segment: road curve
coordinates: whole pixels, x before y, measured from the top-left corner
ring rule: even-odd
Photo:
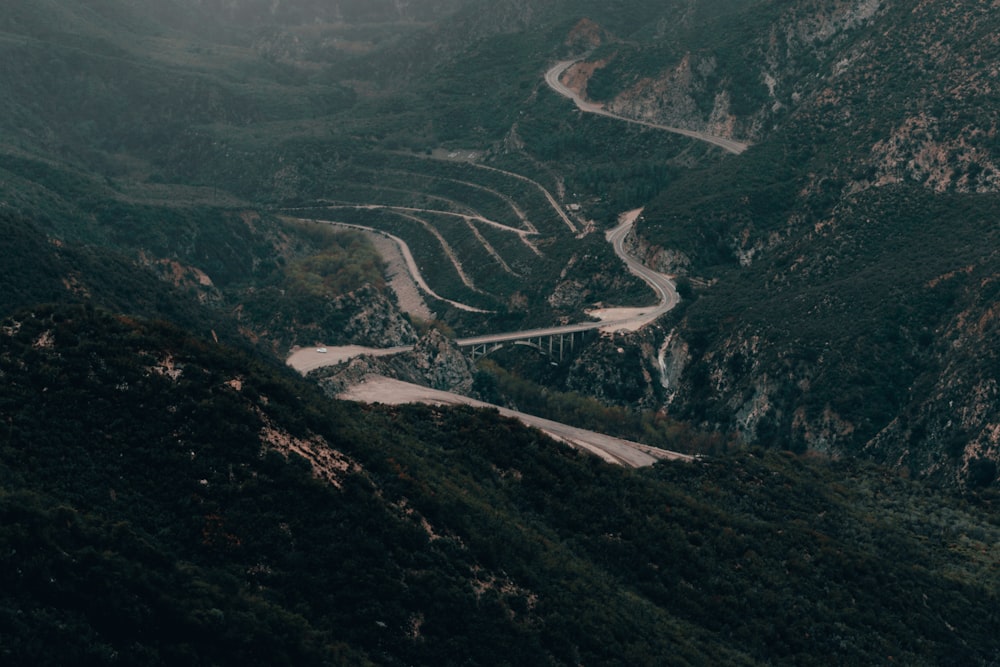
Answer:
[[[634,119],[618,115],[608,111],[598,104],[588,102],[575,92],[562,84],[560,79],[563,73],[579,60],[559,61],[545,73],[546,84],[557,93],[574,101],[577,107],[584,112],[596,114],[626,122],[687,136],[719,147],[731,153],[739,154],[745,151],[749,145],[745,143],[701,132]]]
[[[693,461],[695,457],[634,442],[578,428],[525,413],[518,412],[451,393],[375,375],[346,390],[338,398],[369,403],[400,404],[420,402],[437,405],[469,405],[473,407],[498,410],[501,415],[514,418],[531,427],[537,428],[552,438],[596,455],[608,462],[634,468],[649,466],[660,460],[672,460]]]
[[[631,272],[649,284],[656,292],[660,300],[660,304],[657,309],[649,314],[649,322],[675,307],[679,301],[679,297],[672,279],[665,275],[651,269],[629,254],[624,247],[624,241],[633,227],[635,221],[641,213],[641,209],[622,216],[622,222],[615,228],[607,232],[607,240],[611,242],[616,253],[626,264]]]
[[[646,267],[624,250],[624,240],[638,216],[641,209],[622,215],[620,225],[608,232],[607,237],[612,244],[616,253],[627,265],[632,272],[650,285],[660,297],[658,305],[649,308],[633,309],[624,309],[626,316],[598,321],[487,335],[457,339],[456,343],[463,347],[475,345],[507,342],[540,336],[547,336],[597,330],[611,331],[622,330],[636,330],[654,321],[677,305],[679,299],[671,278]],[[317,353],[313,347],[298,351],[285,360],[288,364],[303,374],[320,367],[335,365],[346,359],[340,348],[333,347],[324,353]],[[378,230],[348,223],[327,223],[353,228],[357,228],[384,233]],[[392,353],[409,351],[412,346],[392,348]],[[415,263],[409,255],[406,260],[412,271],[416,270]],[[356,352],[345,357],[357,356]],[[406,244],[399,240],[403,248]],[[422,283],[423,289],[429,289]],[[609,309],[613,313],[617,309]]]
[[[404,240],[396,236],[375,228],[356,224],[314,219],[288,218],[302,222],[310,222],[380,234],[394,241],[398,246],[414,281],[429,295],[438,300],[448,303],[461,310],[480,313],[491,313],[495,311],[484,310],[448,299],[439,295],[432,290],[423,278],[408,246]]]
[[[498,410],[503,415],[515,418],[529,426],[537,428],[556,440],[598,456],[607,462],[633,468],[648,466],[659,460],[676,460],[693,461],[695,457],[621,439],[481,402],[454,393],[436,390],[379,376],[372,376],[363,383],[350,387],[338,398],[372,403],[377,402],[392,404],[418,402],[443,405],[463,404]],[[619,225],[606,234],[619,258],[625,261],[630,270],[649,284],[660,296],[660,303],[655,307],[619,320],[585,323],[461,339],[456,342],[461,346],[486,343],[499,343],[531,337],[600,329],[638,328],[654,320],[675,306],[679,300],[671,279],[644,266],[625,251],[623,242],[642,209],[622,215]],[[385,356],[411,351],[413,346],[378,349],[350,346],[344,347],[299,349],[286,360],[288,364],[303,374],[321,367],[335,365],[361,354]],[[361,226],[338,223],[348,227]]]

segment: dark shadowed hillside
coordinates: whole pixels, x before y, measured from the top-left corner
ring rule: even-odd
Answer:
[[[285,370],[159,324],[80,308],[35,309],[4,320],[0,344],[0,501],[3,586],[0,601],[3,653],[12,663],[278,664],[828,664],[831,655],[849,663],[887,657],[909,664],[986,665],[997,658],[995,498],[959,500],[863,465],[802,460],[760,452],[695,463],[662,464],[642,472],[625,471],[554,443],[492,413],[417,407],[365,408],[328,401],[312,385]]]

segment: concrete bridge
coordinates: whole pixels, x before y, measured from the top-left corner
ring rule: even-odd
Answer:
[[[607,327],[608,322],[592,322],[581,324],[473,337],[454,340],[455,345],[475,361],[508,345],[520,345],[532,347],[556,360],[562,361],[587,337],[597,336],[602,327]],[[287,363],[304,374],[317,368],[334,365],[359,355],[389,356],[414,350],[413,344],[388,348],[374,348],[352,345],[339,347],[312,347],[299,349],[287,359]]]
[[[591,325],[576,325],[568,327],[561,327],[483,336],[456,340],[457,346],[471,357],[474,361],[508,345],[520,345],[534,348],[554,359],[564,360],[565,356],[573,352],[577,344],[582,342],[589,332],[592,336],[598,327]]]

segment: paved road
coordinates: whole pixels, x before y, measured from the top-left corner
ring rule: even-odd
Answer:
[[[500,407],[454,394],[379,376],[371,376],[364,382],[350,388],[337,397],[347,400],[395,405],[416,402],[440,405],[470,405],[474,407],[495,409],[505,416],[514,418],[529,426],[536,428],[557,440],[599,456],[606,461],[628,467],[636,468],[651,465],[659,460],[695,460],[692,456],[653,447],[574,427],[568,425]]]
[[[387,348],[373,348],[355,345],[325,347],[312,347],[296,349],[286,360],[287,364],[304,375],[316,369],[339,364],[340,363],[362,355],[379,356],[390,356],[414,350],[413,346],[409,345]]]
[[[559,62],[546,72],[545,79],[548,86],[558,93],[574,101],[577,107],[583,111],[600,115],[626,122],[645,126],[686,136],[718,146],[731,153],[740,154],[748,148],[748,144],[701,132],[624,117],[605,110],[602,105],[587,102],[575,92],[561,83],[560,77],[567,69],[578,61],[573,60]]]
[[[390,239],[397,244],[411,275],[416,283],[429,295],[436,299],[450,304],[459,309],[470,312],[485,313],[492,313],[492,311],[481,309],[448,299],[439,295],[431,289],[424,279],[408,246],[404,240],[394,235],[375,228],[356,224],[314,219],[290,218],[289,219],[305,222],[310,222],[363,231],[378,234]]]
[[[642,210],[641,209],[622,216],[622,222],[615,228],[607,232],[606,238],[613,246],[615,252],[626,264],[631,272],[649,284],[656,292],[660,301],[658,308],[648,314],[645,324],[675,307],[680,300],[675,286],[671,278],[655,271],[646,266],[627,252],[624,247],[624,241]]]
[[[636,330],[657,319],[675,306],[679,299],[671,279],[646,267],[626,252],[623,243],[638,216],[640,209],[622,216],[622,223],[608,232],[607,237],[612,244],[616,253],[625,262],[631,271],[650,285],[661,298],[656,306],[645,308],[613,309],[605,310],[603,321],[582,323],[494,334],[458,339],[457,344],[461,346],[507,342],[535,337],[574,333],[599,329],[607,331],[624,330]],[[341,352],[344,348],[330,347],[326,353],[318,353],[314,347],[298,350],[287,359],[287,363],[304,374],[319,367],[334,365],[358,354],[356,346],[346,349],[353,351],[345,356]],[[412,346],[392,348],[391,354],[411,350]],[[347,227],[360,228],[376,231],[370,228],[344,223],[331,223]],[[388,354],[390,350],[380,350],[378,354]],[[622,312],[621,316],[615,317],[615,312]],[[400,239],[402,249],[407,246]],[[415,271],[415,262],[410,267]],[[428,289],[425,284],[420,284],[424,289]],[[412,257],[408,257],[408,263],[412,261]]]

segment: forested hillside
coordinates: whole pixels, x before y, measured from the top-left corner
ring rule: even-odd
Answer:
[[[261,151],[258,163],[216,133],[296,118],[350,104],[347,89],[293,77],[253,43],[212,42],[203,33],[176,26],[170,19],[185,15],[179,3],[152,13],[136,5],[16,2],[0,17],[4,55],[0,166],[0,216],[13,233],[6,236],[4,310],[47,302],[93,302],[121,312],[163,317],[191,328],[283,355],[294,343],[344,342],[343,323],[357,312],[338,309],[330,300],[369,286],[386,299],[382,264],[363,238],[281,221],[257,202],[252,189],[282,156],[273,148]],[[301,103],[288,103],[294,90]]]
[[[613,467],[487,412],[416,407],[360,409],[325,399],[314,385],[272,364],[170,327],[75,306],[22,312],[3,321],[0,337],[0,465],[1,651],[12,664],[445,664],[830,664],[887,660],[916,665],[987,665],[998,658],[997,549],[1000,537],[992,495],[960,500],[861,464],[753,452],[694,463],[665,463],[638,473]]]
[[[1000,249],[997,86],[1000,24],[989,1],[651,0],[168,1],[7,0],[0,16],[0,658],[5,664],[670,665],[830,664],[991,665],[1000,661],[998,471]],[[446,338],[580,321],[595,307],[649,305],[657,296],[625,268],[605,236],[625,212],[643,209],[628,248],[652,267],[676,275],[681,305],[652,327],[594,337],[559,360],[524,345],[463,365],[462,382],[485,399],[705,456],[639,470],[615,468],[484,410],[340,403],[283,365],[294,346],[448,344]],[[402,312],[375,244],[391,237],[404,241],[425,280],[429,321]],[[612,115],[589,114],[546,85],[545,74],[559,61],[568,66],[562,83]],[[664,126],[747,142],[737,155]]]
[[[1000,450],[994,429],[1000,406],[996,311],[998,278],[997,109],[995,77],[997,19],[987,4],[940,1],[912,8],[902,3],[859,3],[805,20],[803,6],[787,10],[771,30],[750,42],[774,95],[773,128],[764,134],[758,147],[709,171],[694,169],[672,183],[647,210],[641,232],[650,262],[660,258],[681,274],[720,280],[684,313],[673,342],[673,373],[680,376],[671,405],[678,415],[741,430],[748,441],[869,456],[942,481],[975,485],[995,483]],[[806,54],[814,55],[811,78],[802,79],[801,61]],[[776,35],[788,61],[775,57]]]

